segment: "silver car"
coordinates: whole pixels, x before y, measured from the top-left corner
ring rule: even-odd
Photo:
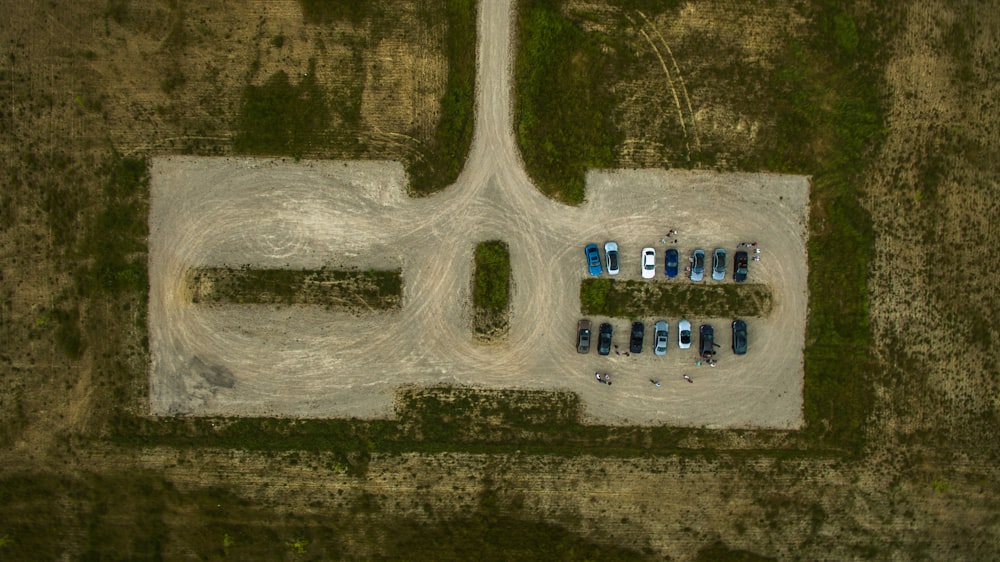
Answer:
[[[661,356],[666,355],[668,343],[668,335],[669,327],[667,322],[661,320],[655,323],[654,328],[654,346],[653,350],[655,355]]]
[[[705,261],[705,255],[704,251],[700,249],[697,249],[693,251],[691,258],[691,263],[690,280],[694,282],[699,282],[703,280],[704,267]]]
[[[721,281],[725,279],[726,263],[726,254],[725,250],[721,248],[718,248],[713,251],[712,280]]]

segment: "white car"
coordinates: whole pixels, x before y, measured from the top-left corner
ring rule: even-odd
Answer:
[[[606,259],[607,270],[609,275],[615,275],[619,273],[619,256],[617,243],[613,241],[605,242],[604,248]]]
[[[678,346],[682,349],[687,349],[691,347],[692,340],[691,327],[690,322],[685,319],[679,321],[677,328],[678,330]]]
[[[642,250],[642,278],[646,279],[650,279],[654,277],[656,272],[656,267],[655,263],[656,257],[656,252],[654,248],[648,247]]]

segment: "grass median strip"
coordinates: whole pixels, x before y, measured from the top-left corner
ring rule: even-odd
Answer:
[[[475,249],[475,263],[473,279],[474,330],[478,336],[488,338],[500,337],[506,333],[509,326],[510,259],[508,245],[500,240],[480,242]]]
[[[369,270],[363,271],[322,269],[316,270],[260,269],[216,267],[191,269],[188,274],[188,287],[192,296],[192,302],[210,304],[291,304],[316,305],[355,311],[386,310],[400,307],[402,292],[401,270]]]
[[[649,316],[684,316],[693,315],[709,317],[726,317],[735,316],[754,317],[765,316],[770,313],[772,306],[772,294],[769,286],[758,284],[695,285],[691,284],[653,283],[637,281],[619,281],[608,279],[583,279],[580,289],[581,309],[582,314],[627,318]]]

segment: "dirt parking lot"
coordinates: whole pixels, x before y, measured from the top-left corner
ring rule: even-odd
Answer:
[[[152,411],[157,414],[391,417],[394,390],[403,384],[452,384],[571,390],[581,395],[593,422],[789,428],[801,424],[802,350],[806,308],[805,213],[809,183],[802,177],[653,171],[594,173],[589,177],[590,202],[577,209],[547,201],[529,184],[505,183],[492,176],[485,181],[457,185],[430,199],[407,198],[401,166],[376,162],[288,162],[264,160],[169,157],[154,161],[151,224],[151,275]],[[756,240],[762,249],[761,262],[751,262],[750,281],[771,284],[775,295],[775,309],[767,318],[750,319],[750,354],[735,358],[729,349],[729,319],[688,316],[693,324],[713,323],[721,348],[717,367],[695,366],[696,350],[678,350],[674,339],[666,357],[655,357],[647,348],[642,355],[601,357],[574,353],[574,327],[579,316],[578,281],[586,275],[581,248],[587,241],[617,240],[621,247],[622,279],[639,279],[639,248],[654,245],[662,268],[663,235],[673,227],[682,253],[721,246],[733,252],[738,241]],[[192,266],[243,265],[258,267],[316,267],[403,268],[404,294],[401,311],[358,316],[312,307],[195,305],[186,293],[184,272]],[[468,298],[472,251],[477,240],[506,239],[511,247],[514,282],[511,331],[506,341],[491,345],[477,344],[471,331]],[[617,319],[615,342],[626,350],[628,320]],[[595,383],[595,370],[612,373],[612,387]],[[676,338],[676,318],[667,318]],[[690,373],[693,385],[680,377]]]
[[[589,420],[602,423],[742,427],[797,428],[802,424],[802,353],[807,304],[806,225],[809,180],[799,176],[649,170],[590,173],[587,202],[579,208],[558,204],[539,194],[525,175],[512,138],[510,112],[510,12],[501,4],[485,3],[480,12],[476,133],[467,166],[456,184],[431,198],[407,198],[402,166],[388,162],[291,161],[232,158],[162,157],[152,161],[150,226],[150,281],[151,411],[156,414],[392,417],[394,390],[403,385],[456,384],[497,388],[568,389],[581,395]],[[672,348],[664,359],[647,352],[632,357],[577,355],[574,344],[585,243],[615,239],[621,247],[623,279],[637,278],[640,248],[657,246],[661,265],[664,233],[678,229],[678,247],[685,256],[695,247],[735,249],[736,242],[756,240],[762,249],[761,262],[752,262],[750,281],[771,284],[776,302],[768,318],[750,320],[750,354],[737,359],[728,352],[730,319],[704,319],[691,310],[691,323],[712,322],[722,347],[717,367],[695,366],[696,351]],[[196,306],[185,292],[185,271],[194,266],[403,268],[404,292],[401,311],[357,316],[308,307]],[[485,346],[474,341],[468,302],[473,248],[477,241],[502,238],[510,245],[513,279],[510,333],[504,342]],[[627,320],[615,320],[616,344],[627,344]],[[613,387],[597,384],[592,374],[598,370],[612,373]],[[693,385],[680,377],[690,373]]]

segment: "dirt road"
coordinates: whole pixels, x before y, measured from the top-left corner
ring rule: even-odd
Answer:
[[[509,1],[480,3],[476,131],[468,164],[456,184],[431,198],[409,199],[401,166],[391,162],[336,162],[170,157],[153,160],[150,224],[150,273],[151,411],[156,414],[392,417],[393,391],[401,385],[452,384],[571,390],[581,395],[589,418],[595,422],[789,428],[801,425],[802,352],[807,302],[805,245],[808,180],[802,177],[755,174],[725,174],[659,171],[593,172],[588,179],[588,201],[578,209],[553,202],[536,190],[523,170],[513,137],[511,115],[512,9]],[[672,346],[666,357],[577,355],[574,346],[584,243],[616,239],[622,250],[622,279],[638,278],[639,249],[656,246],[662,268],[663,235],[677,228],[679,249],[726,247],[732,254],[738,241],[758,240],[763,260],[752,264],[751,281],[772,284],[776,307],[767,319],[750,319],[750,355],[737,359],[727,351],[729,319],[702,319],[692,310],[691,323],[713,322],[722,348],[718,367],[695,366],[695,352],[676,349],[676,319],[670,317]],[[258,267],[316,267],[403,268],[404,302],[400,311],[356,316],[309,307],[195,306],[185,292],[184,273],[190,266],[243,265]],[[510,245],[514,283],[510,334],[503,342],[485,346],[474,341],[468,305],[472,252],[477,241],[499,238]],[[615,343],[627,344],[627,321],[617,320]],[[614,386],[596,384],[593,372],[611,372]],[[694,385],[680,378],[688,372]]]

